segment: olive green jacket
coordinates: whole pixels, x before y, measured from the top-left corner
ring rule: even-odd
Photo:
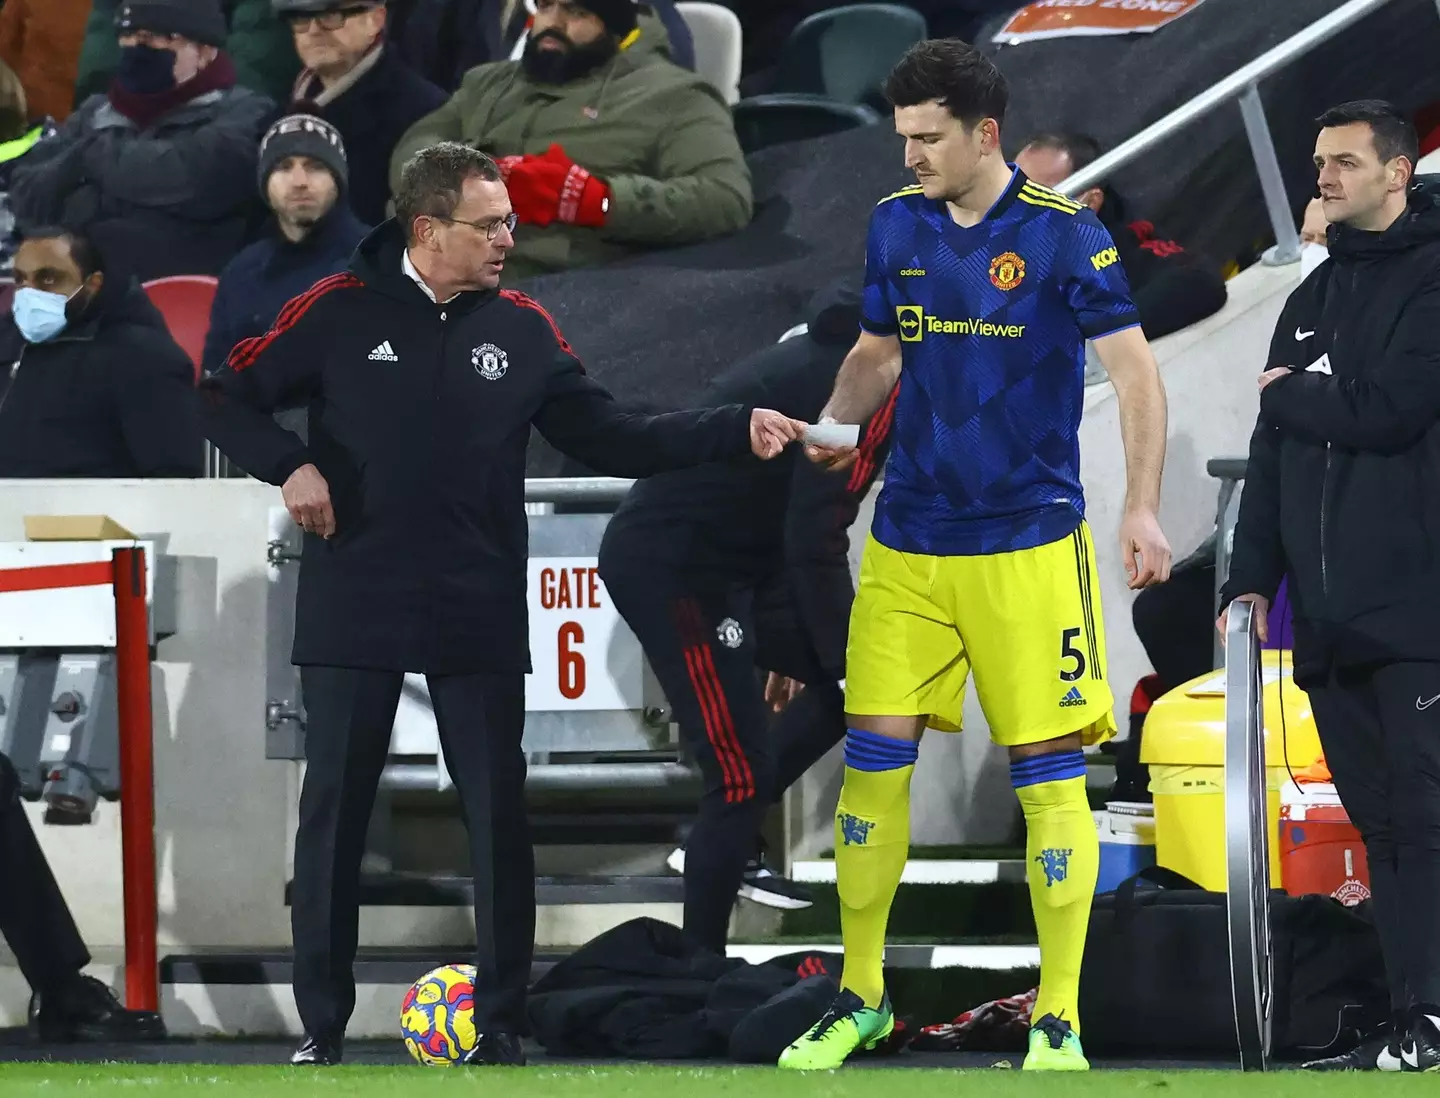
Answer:
[[[418,121],[401,139],[391,162],[392,192],[403,164],[420,149],[444,140],[467,142],[495,157],[544,153],[552,143],[559,143],[571,159],[610,185],[613,200],[605,226],[597,229],[555,223],[543,228],[521,225],[506,271],[513,278],[611,262],[636,252],[691,243],[731,232],[748,224],[752,211],[751,179],[725,101],[706,81],[666,60],[663,31],[645,19],[639,39],[597,71],[563,86],[529,81],[517,62],[495,62],[471,69],[452,98],[436,112]]]

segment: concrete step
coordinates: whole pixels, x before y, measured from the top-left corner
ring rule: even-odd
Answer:
[[[1023,858],[1002,859],[922,859],[912,858],[906,864],[901,881],[902,885],[975,885],[1025,882],[1025,864]],[[792,863],[791,879],[801,883],[833,885],[837,880],[834,859],[817,859]]]

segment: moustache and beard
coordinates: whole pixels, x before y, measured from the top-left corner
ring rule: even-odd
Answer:
[[[562,85],[580,78],[599,68],[617,55],[619,47],[615,38],[607,34],[590,44],[576,45],[558,31],[548,30],[527,39],[521,61],[522,69],[529,78],[539,83]],[[548,38],[561,44],[565,48],[541,50],[538,45]]]

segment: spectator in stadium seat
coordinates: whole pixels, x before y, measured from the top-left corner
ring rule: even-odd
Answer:
[[[1226,286],[1218,268],[1161,234],[1152,222],[1141,220],[1128,221],[1125,200],[1110,186],[1098,183],[1074,198],[1091,207],[1113,237],[1147,339],[1153,340],[1189,326],[1223,309],[1227,299]],[[1084,134],[1057,133],[1040,135],[1029,142],[1015,158],[1015,163],[1027,176],[1043,186],[1054,187],[1098,158],[1101,150],[1097,140]]]
[[[259,190],[273,214],[268,234],[239,253],[222,272],[213,305],[203,358],[205,374],[223,367],[235,344],[262,335],[272,326],[284,305],[323,278],[344,269],[368,228],[356,217],[345,200],[347,185],[346,149],[338,131],[326,121],[310,115],[292,115],[273,124],[260,145]]]
[[[0,11],[0,58],[16,70],[26,91],[27,99],[37,117],[49,116],[60,122],[68,117],[74,106],[74,86],[86,22],[91,9],[91,0],[6,0]]]
[[[107,263],[144,281],[176,274],[217,274],[240,247],[253,204],[257,140],[273,107],[269,100],[235,85],[235,66],[222,49],[227,29],[217,0],[133,0],[120,6],[117,18],[122,62],[108,95],[89,98],[64,125],[56,138],[38,147],[14,173],[11,192],[14,211],[22,227],[55,223],[85,229],[106,254]]]
[[[108,276],[93,241],[74,231],[42,228],[28,234],[15,256],[16,293],[11,313],[0,321],[0,477],[185,478],[203,474],[203,449],[193,363],[171,337],[162,316],[135,281]]]
[[[372,0],[275,0],[276,9],[291,27],[295,49],[305,67],[295,83],[292,99],[337,127],[349,154],[350,206],[361,220],[374,226],[386,219],[389,196],[389,166],[391,154],[408,128],[445,103],[445,93],[406,65],[386,40],[386,4]]]
[[[752,213],[751,182],[727,106],[718,91],[696,75],[653,57],[662,44],[640,29],[633,0],[540,0],[522,61],[486,64],[468,73],[459,91],[437,112],[417,123],[396,148],[391,167],[392,184],[411,155],[442,140],[468,143],[498,158],[521,226],[506,272],[516,278],[609,262],[637,252],[709,239],[745,226]]]
[[[468,70],[489,62],[508,60],[514,46],[526,33],[531,13],[524,0],[415,0],[411,5],[392,11],[389,36],[407,63],[449,93],[454,93]],[[654,0],[636,5],[641,33],[655,41],[662,33],[668,41],[667,55],[674,63],[692,71],[695,66],[693,35],[671,0]]]
[[[160,1014],[126,1010],[107,986],[82,971],[92,960],[38,841],[20,797],[21,780],[10,758],[0,753],[0,879],[0,930],[32,992],[29,1013],[29,1036],[44,1043],[67,1041],[143,1041],[161,1039],[167,1035]]]
[[[224,46],[236,68],[236,83],[278,102],[286,101],[300,65],[290,46],[290,32],[271,9],[272,0],[220,0],[228,31]],[[121,0],[95,0],[80,55],[75,94],[77,103],[107,90],[119,63],[120,53],[113,31],[115,16]]]
[[[0,283],[11,281],[14,250],[19,242],[9,198],[10,180],[14,170],[40,141],[53,136],[57,129],[48,117],[32,125],[28,111],[26,94],[17,74],[5,62],[0,62]]]

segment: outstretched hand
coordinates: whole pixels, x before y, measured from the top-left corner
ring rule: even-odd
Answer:
[[[752,451],[763,460],[769,460],[779,455],[789,443],[803,438],[806,424],[769,409],[755,409],[752,413],[750,424],[750,435]]]

